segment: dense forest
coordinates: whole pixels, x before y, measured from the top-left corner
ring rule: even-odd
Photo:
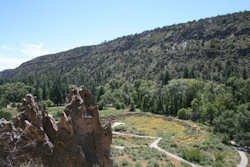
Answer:
[[[74,85],[85,85],[91,90],[95,97],[100,110],[111,105],[119,109],[128,108],[132,111],[138,108],[145,112],[149,112],[171,116],[175,116],[181,119],[190,120],[213,126],[214,133],[223,133],[225,144],[233,139],[244,146],[250,146],[250,44],[250,11],[226,15],[160,28],[150,31],[124,37],[98,45],[77,48],[64,52],[51,55],[42,56],[25,63],[13,70],[6,70],[0,73],[0,116],[10,119],[7,113],[1,109],[11,105],[18,106],[25,94],[32,93],[43,108],[55,105],[63,105],[70,87]]]

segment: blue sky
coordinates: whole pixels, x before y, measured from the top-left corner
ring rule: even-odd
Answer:
[[[14,68],[26,61],[41,55],[58,52],[80,46],[87,45],[97,44],[107,40],[111,40],[122,36],[141,32],[159,27],[195,20],[208,17],[241,11],[250,10],[250,0],[180,0],[178,1],[164,0],[76,0],[0,0],[0,70],[10,68]]]

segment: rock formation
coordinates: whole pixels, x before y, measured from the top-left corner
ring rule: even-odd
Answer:
[[[16,118],[15,125],[11,122],[0,119],[0,167],[16,167],[26,162],[31,161],[37,164],[41,164],[46,167],[112,167],[112,161],[110,158],[110,147],[112,140],[112,132],[110,123],[102,127],[99,121],[99,114],[93,98],[89,90],[84,87],[80,88],[73,88],[70,95],[67,99],[68,103],[65,108],[65,112],[62,112],[61,119],[57,124],[49,114],[44,111],[42,111],[36,103],[33,96],[29,94],[24,98],[23,103],[19,110],[22,113]]]

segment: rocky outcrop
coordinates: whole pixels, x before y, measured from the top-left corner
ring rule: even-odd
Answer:
[[[0,122],[0,166],[3,167],[19,166],[23,163],[30,161],[41,164],[46,167],[98,167],[112,167],[112,161],[110,158],[110,147],[112,140],[112,132],[110,123],[102,127],[99,121],[99,114],[93,98],[89,90],[84,87],[80,88],[73,88],[69,97],[68,98],[68,103],[65,108],[65,112],[62,112],[61,119],[57,124],[49,114],[41,110],[35,102],[34,97],[30,94],[26,96],[20,109],[21,114],[16,119],[15,124],[1,119]]]

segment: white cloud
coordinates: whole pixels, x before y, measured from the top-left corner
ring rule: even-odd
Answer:
[[[16,48],[15,49],[6,45],[0,45],[0,51],[2,48],[2,53],[0,53],[0,71],[7,69],[12,69],[17,67],[23,63],[36,57],[39,56],[51,53],[46,49],[45,49],[43,44],[41,43],[39,44],[24,44],[20,45]]]
[[[49,51],[43,47],[43,44],[39,43],[41,44],[24,44],[22,47],[21,52],[27,56],[31,58],[32,58],[43,55],[49,54]]]
[[[0,54],[0,71],[7,69],[12,69],[18,67],[22,63],[28,60],[29,59],[19,58],[12,58],[9,56],[5,56]]]
[[[9,50],[10,50],[14,49],[8,46],[3,44],[4,45],[0,45],[0,49]]]

